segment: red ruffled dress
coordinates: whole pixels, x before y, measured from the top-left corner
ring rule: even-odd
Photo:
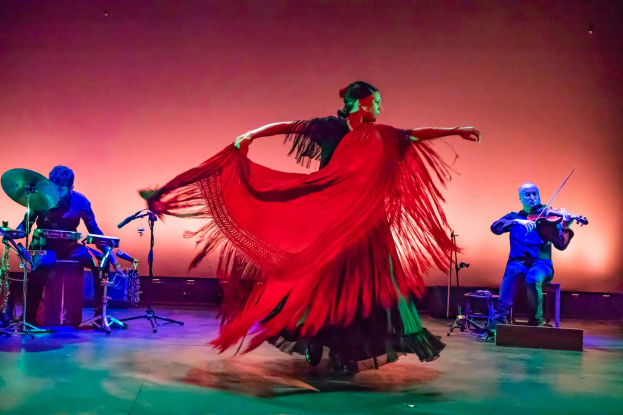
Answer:
[[[286,173],[269,169],[248,160],[246,146],[238,150],[232,145],[199,166],[180,175],[159,190],[142,192],[152,211],[160,215],[207,218],[206,226],[186,236],[197,238],[202,248],[190,267],[196,266],[208,253],[220,252],[218,272],[225,288],[220,336],[211,343],[222,352],[251,335],[244,351],[249,352],[267,340],[288,353],[303,353],[310,344],[328,346],[333,357],[351,364],[355,372],[397,360],[400,354],[415,353],[423,361],[435,360],[445,345],[422,326],[412,299],[424,289],[423,276],[432,265],[444,270],[454,246],[447,232],[448,226],[440,204],[443,199],[433,178],[443,186],[448,177],[448,168],[426,142],[410,142],[411,130],[401,130],[385,125],[366,123],[350,132],[344,118],[328,117],[294,123],[286,139],[292,141],[298,162],[309,164],[314,158],[321,161],[321,170],[308,174]]]

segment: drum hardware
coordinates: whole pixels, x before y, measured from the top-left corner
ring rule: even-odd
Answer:
[[[78,241],[82,239],[82,236],[80,232],[66,231],[60,230],[40,229],[36,229],[33,234],[33,243],[35,243],[41,247],[46,247],[48,239],[59,240],[74,241]]]
[[[38,210],[44,210],[53,208],[58,203],[59,197],[56,187],[52,182],[40,174],[30,170],[24,169],[12,169],[4,173],[0,180],[0,184],[7,195],[13,200],[27,209],[26,215],[25,246],[28,247],[30,228],[30,215],[31,209]],[[26,322],[27,292],[27,272],[32,269],[34,265],[26,249],[13,242],[14,248],[20,259],[20,266],[23,270],[23,303],[22,316],[21,320],[14,329],[15,333],[20,333],[34,338],[33,334],[40,334],[53,332],[51,330],[41,329]],[[3,241],[7,239],[13,240],[4,236]]]
[[[108,296],[108,287],[113,286],[119,273],[116,262],[112,253],[112,248],[118,248],[119,244],[119,238],[89,234],[82,242],[85,247],[87,243],[93,244],[104,241],[110,246],[105,249],[104,256],[96,255],[100,257],[98,265],[100,282],[103,288],[102,301],[102,310],[100,315],[82,322],[80,326],[90,324],[105,332],[107,334],[111,334],[111,326],[126,329],[128,325],[116,319],[109,315],[107,310],[109,297]],[[115,275],[110,280],[109,265],[113,266]],[[86,247],[92,252],[94,251],[92,248]]]
[[[4,221],[2,223],[2,227],[0,227],[0,228],[3,232],[3,234],[12,239],[20,239],[24,238],[27,234],[23,231],[14,229],[8,227],[8,222]]]
[[[2,255],[0,259],[0,313],[4,313],[7,312],[7,308],[9,296],[9,282],[10,268],[9,259],[10,249],[8,243],[3,241],[3,250]],[[7,332],[0,329],[0,334],[10,336],[10,333]],[[3,222],[2,230],[8,229],[7,227],[7,223]]]
[[[146,318],[151,324],[153,333],[157,333],[157,326],[169,324],[175,324],[184,325],[184,322],[162,317],[155,314],[155,312],[151,306],[152,297],[151,296],[152,292],[153,274],[154,245],[155,241],[154,236],[154,225],[157,220],[157,216],[152,212],[148,210],[142,210],[127,218],[118,225],[118,229],[124,226],[128,223],[138,218],[147,217],[150,231],[150,250],[148,255],[149,273],[149,283],[146,290],[147,294],[147,305],[146,314],[136,316],[122,319],[121,321],[127,321]],[[161,320],[165,322],[164,324],[159,324],[157,320]]]
[[[128,300],[132,306],[137,306],[140,300],[140,279],[138,269],[139,261],[135,258],[134,258],[120,250],[117,250],[116,255],[119,258],[132,263],[130,267],[125,268],[124,271],[128,279],[127,290]]]

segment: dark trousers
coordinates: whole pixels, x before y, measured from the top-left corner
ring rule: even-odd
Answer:
[[[77,243],[54,244],[53,249],[48,249],[50,253],[48,257],[35,261],[36,268],[28,277],[28,283],[26,319],[29,323],[33,324],[36,318],[36,311],[41,300],[44,288],[48,282],[52,280],[56,276],[52,266],[56,260],[71,260],[78,261],[82,267],[91,269],[93,275],[94,297],[94,305],[95,315],[101,314],[101,310],[103,291],[99,277],[99,269],[93,259],[87,248]]]
[[[554,272],[550,261],[537,261],[527,267],[523,262],[515,261],[510,261],[507,265],[500,288],[498,305],[495,311],[494,318],[489,328],[493,328],[499,323],[506,323],[512,307],[516,286],[519,279],[525,280],[527,298],[528,302],[530,318],[529,324],[538,324],[542,321],[543,315],[542,304],[543,300],[542,287],[543,283],[549,283],[553,278]]]

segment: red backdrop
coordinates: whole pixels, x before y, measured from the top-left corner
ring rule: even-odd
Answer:
[[[507,212],[520,209],[516,188],[525,180],[539,184],[543,200],[549,198],[574,165],[578,169],[554,204],[589,217],[590,225],[579,230],[569,249],[554,254],[557,280],[568,290],[623,291],[621,259],[623,228],[619,221],[622,201],[621,140],[623,105],[623,5],[619,2],[535,2],[519,4],[475,2],[414,2],[401,5],[317,2],[76,2],[60,1],[3,1],[0,5],[0,169],[28,168],[46,175],[55,164],[69,165],[76,174],[75,188],[89,197],[104,233],[121,237],[121,247],[146,263],[148,236],[138,237],[136,222],[118,231],[115,224],[144,205],[135,190],[159,184],[214,154],[241,133],[270,122],[332,115],[341,106],[336,91],[353,80],[366,80],[380,87],[385,110],[379,121],[399,127],[474,125],[484,133],[481,145],[447,139],[461,156],[454,167],[458,172],[448,189],[446,211],[465,251],[460,259],[472,265],[461,273],[464,284],[498,286],[508,253],[508,238],[491,234],[489,224]],[[212,261],[189,273],[186,266],[194,254],[194,242],[182,239],[182,231],[199,227],[196,221],[170,219],[156,224],[156,275],[213,277]],[[265,138],[254,142],[250,155],[254,160],[280,170],[302,171],[287,154],[280,138]],[[0,217],[16,227],[25,210],[0,194]],[[444,284],[446,276],[433,271],[428,284]],[[438,147],[451,161],[452,153],[441,142]]]

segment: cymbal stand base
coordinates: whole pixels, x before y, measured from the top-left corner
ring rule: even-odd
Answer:
[[[105,316],[101,315],[88,320],[82,322],[80,326],[82,326],[90,324],[98,329],[103,331],[107,334],[111,334],[111,328],[116,328],[127,329],[128,325],[108,315]]]
[[[108,278],[108,272],[104,273],[102,268],[103,264],[100,264],[100,275],[101,285],[103,286],[102,305],[102,314],[94,317],[81,323],[80,326],[90,324],[103,331],[107,334],[111,334],[111,326],[116,328],[127,329],[128,325],[119,320],[116,319],[107,314],[108,296],[108,286],[111,284]],[[107,258],[105,257],[104,264]]]
[[[46,334],[53,333],[55,330],[47,329],[42,329],[30,324],[26,322],[20,321],[15,327],[13,331],[19,334],[23,334],[30,337],[34,339],[34,334]]]

